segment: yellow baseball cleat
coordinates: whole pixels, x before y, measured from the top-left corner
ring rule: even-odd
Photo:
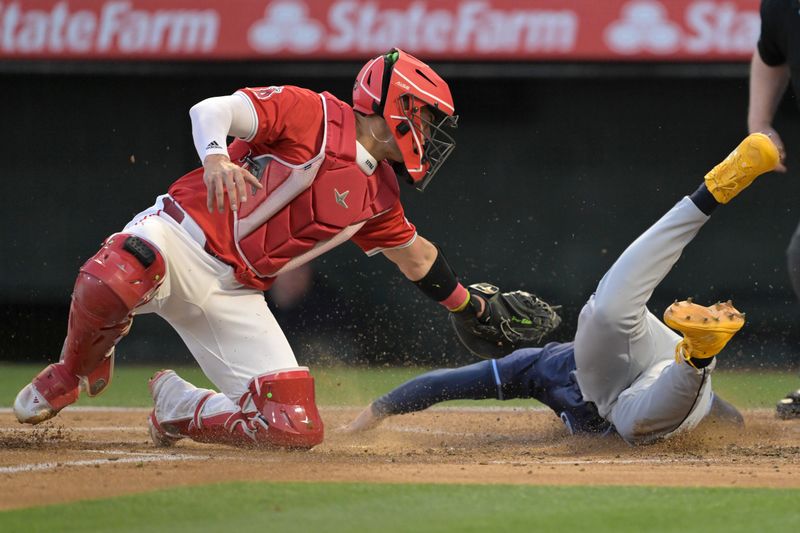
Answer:
[[[694,366],[691,359],[710,359],[719,353],[736,332],[742,328],[745,322],[745,315],[734,308],[731,302],[719,303],[709,307],[698,305],[689,300],[674,303],[667,308],[664,314],[664,320],[667,325],[683,334],[684,338],[676,347],[676,362],[685,360]]]
[[[720,163],[711,170],[705,177],[705,183],[707,188],[719,203],[726,204],[754,181],[756,177],[775,168],[779,160],[778,149],[769,137],[762,133],[753,133],[747,137]]]

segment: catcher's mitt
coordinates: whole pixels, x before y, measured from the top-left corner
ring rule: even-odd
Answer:
[[[561,306],[552,306],[536,296],[524,291],[517,291],[501,293],[497,287],[487,283],[477,283],[469,286],[470,295],[482,297],[487,304],[484,313],[479,319],[472,309],[450,314],[450,320],[461,343],[473,354],[483,358],[496,358],[504,356],[521,347],[537,344],[560,324],[562,318],[555,312]]]

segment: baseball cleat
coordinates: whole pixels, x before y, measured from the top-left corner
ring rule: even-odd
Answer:
[[[150,437],[153,443],[157,447],[170,447],[174,446],[176,442],[182,438],[182,436],[170,433],[163,428],[157,421],[155,413],[155,409],[153,409],[147,419]]]
[[[20,423],[37,424],[54,417],[58,412],[47,401],[32,384],[28,384],[19,392],[15,399],[13,409],[17,418]]]
[[[705,185],[709,191],[719,203],[726,204],[754,181],[756,177],[775,168],[779,161],[779,153],[777,148],[770,138],[762,133],[753,133],[748,136],[720,163],[705,175]]]
[[[799,389],[790,393],[784,398],[779,401],[776,407],[776,413],[779,418],[784,419],[789,419],[800,418],[800,389]]]
[[[156,447],[171,447],[184,436],[171,432],[159,423],[156,416],[155,406],[147,418],[150,438]],[[166,378],[175,375],[174,370],[160,370],[153,375],[149,380],[148,385],[153,401],[157,406],[157,399],[163,384]]]
[[[65,407],[77,401],[79,394],[79,380],[67,370],[63,363],[50,364],[44,369],[27,385],[16,396],[13,409],[20,423],[37,424],[56,416]]]
[[[684,338],[676,347],[676,362],[685,360],[694,366],[691,359],[710,359],[719,353],[736,332],[741,329],[745,321],[745,315],[734,308],[731,302],[718,303],[708,307],[695,304],[690,299],[674,303],[667,308],[664,314],[664,320],[667,325],[683,334]]]

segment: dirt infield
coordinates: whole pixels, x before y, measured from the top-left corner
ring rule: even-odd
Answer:
[[[22,427],[7,410],[0,414],[0,510],[147,491],[158,488],[237,480],[475,483],[771,487],[800,487],[800,421],[778,421],[771,411],[746,411],[747,429],[737,430],[707,425],[689,435],[646,447],[631,447],[616,438],[571,437],[550,411],[522,409],[438,409],[389,419],[379,428],[354,437],[335,430],[355,415],[356,409],[322,409],[327,426],[325,443],[309,452],[246,450],[181,441],[175,448],[154,449],[147,435],[144,410],[67,410],[55,420],[35,428]]]

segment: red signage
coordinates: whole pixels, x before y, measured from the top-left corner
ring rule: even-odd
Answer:
[[[619,60],[672,61],[744,61],[752,54],[760,31],[759,0],[385,0],[185,0],[0,0],[0,59],[179,59],[188,60],[243,59],[362,59],[397,46],[428,60],[533,60],[596,61]]]

